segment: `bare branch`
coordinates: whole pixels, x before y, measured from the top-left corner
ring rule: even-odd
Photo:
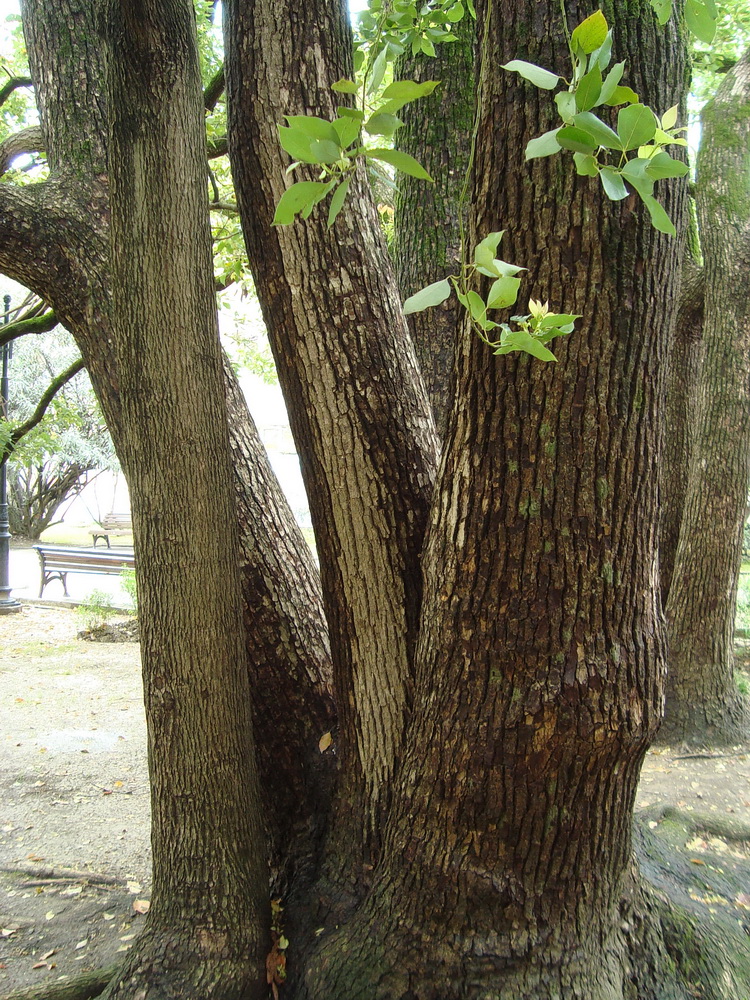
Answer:
[[[0,145],[0,175],[6,172],[11,162],[16,156],[27,153],[46,151],[46,142],[40,126],[33,126],[7,137]]]
[[[223,212],[229,214],[238,214],[238,207],[235,203],[214,201],[210,203],[210,209]]]
[[[22,438],[41,422],[50,404],[59,391],[77,374],[85,367],[84,359],[80,358],[55,379],[54,379],[42,396],[32,416],[13,430],[0,458],[0,462],[4,462],[10,457]]]
[[[1,328],[0,339],[0,347],[28,334],[40,334],[48,332],[58,325],[58,320],[54,311],[50,311],[38,316],[21,319]]]
[[[11,77],[0,89],[0,107],[4,104],[16,89],[33,86],[33,82],[31,78],[26,76],[20,76],[16,77]]]

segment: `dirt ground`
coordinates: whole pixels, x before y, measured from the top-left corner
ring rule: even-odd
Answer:
[[[136,643],[89,643],[76,637],[83,623],[71,609],[24,605],[22,613],[0,617],[0,882],[0,997],[16,988],[58,980],[115,963],[131,945],[144,919],[150,887],[149,807],[144,716],[141,699],[139,648]],[[707,868],[748,854],[745,831],[750,829],[750,747],[741,746],[699,753],[679,747],[659,747],[648,753],[636,805],[654,831],[674,812],[689,819],[680,845],[688,862]],[[727,906],[750,909],[750,894],[724,900]]]

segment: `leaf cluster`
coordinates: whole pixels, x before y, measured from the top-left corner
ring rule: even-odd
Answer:
[[[655,183],[660,179],[683,176],[689,172],[687,164],[670,156],[665,150],[670,145],[684,146],[688,143],[680,134],[686,129],[676,127],[677,107],[669,108],[660,119],[651,108],[640,103],[638,94],[621,83],[626,63],[620,61],[611,67],[612,33],[602,12],[597,11],[579,24],[572,33],[568,42],[572,68],[569,81],[546,69],[522,60],[513,60],[504,66],[543,90],[554,90],[563,82],[568,89],[557,91],[554,100],[562,124],[529,142],[526,148],[526,160],[554,155],[563,150],[572,152],[578,175],[598,178],[607,197],[615,201],[626,198],[632,190],[641,198],[656,229],[675,236],[674,224],[653,194]],[[618,107],[616,119],[610,126],[595,110]]]
[[[461,273],[431,284],[404,301],[404,313],[408,315],[441,304],[449,298],[454,288],[459,301],[466,310],[479,337],[497,355],[520,351],[545,361],[557,361],[556,357],[546,345],[551,339],[572,333],[577,315],[551,313],[548,303],[543,304],[533,299],[529,300],[529,314],[512,316],[509,322],[497,322],[488,316],[489,311],[508,308],[516,303],[521,281],[517,276],[524,268],[499,259],[496,255],[504,231],[490,233],[474,249],[473,262],[463,265]],[[492,279],[485,298],[475,288],[479,275]]]

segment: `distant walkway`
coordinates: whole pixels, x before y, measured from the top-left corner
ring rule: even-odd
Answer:
[[[53,580],[44,589],[43,601],[77,604],[85,600],[95,590],[101,591],[111,596],[114,605],[120,607],[130,607],[130,599],[122,589],[120,577],[98,574],[79,575],[71,573],[67,579],[67,586],[70,597],[65,599],[62,583],[58,580]],[[10,549],[9,575],[11,588],[11,597],[20,600],[38,600],[41,576],[38,553],[31,547]]]

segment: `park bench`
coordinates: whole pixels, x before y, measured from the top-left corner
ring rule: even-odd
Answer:
[[[120,575],[124,570],[135,568],[134,552],[125,550],[90,549],[43,545],[39,544],[34,546],[40,558],[41,570],[41,584],[39,594],[40,599],[46,585],[54,579],[59,579],[63,585],[65,597],[69,596],[66,583],[68,573]]]
[[[128,536],[132,534],[132,521],[129,513],[117,513],[111,512],[102,519],[100,526],[90,532],[93,540],[92,544],[95,548],[98,539],[103,538],[108,548],[110,547],[110,536]]]

